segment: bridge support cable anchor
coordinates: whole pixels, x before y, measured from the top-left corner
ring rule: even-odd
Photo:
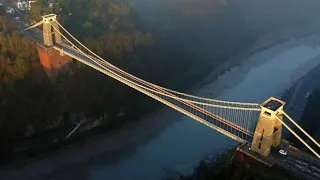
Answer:
[[[282,123],[292,134],[306,146],[310,151],[320,159],[320,155],[310,146],[298,135],[284,122],[280,119],[281,118],[276,117],[278,121]]]

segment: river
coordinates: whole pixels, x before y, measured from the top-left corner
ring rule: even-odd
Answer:
[[[229,6],[242,17],[245,26],[254,31],[254,42],[249,51],[239,53],[235,58],[240,58],[241,65],[234,67],[230,67],[229,71],[225,72],[200,88],[194,94],[218,99],[249,102],[262,102],[271,96],[279,97],[301,77],[307,72],[320,63],[320,23],[316,23],[317,16],[320,3],[310,0],[301,2],[284,0],[280,1],[265,0],[261,1],[245,0],[240,3],[236,1],[228,1],[218,0],[220,6]],[[170,110],[166,109],[155,116],[152,120],[170,119],[174,121],[159,134],[151,139],[139,139],[138,132],[119,133],[121,137],[105,140],[100,140],[98,144],[94,142],[85,149],[75,149],[66,151],[61,159],[53,158],[36,162],[31,165],[2,173],[2,177],[16,179],[34,178],[43,179],[84,179],[95,180],[99,179],[124,180],[160,179],[166,170],[190,171],[200,158],[209,153],[213,154],[226,148],[234,146],[236,142],[193,120]],[[158,10],[168,5],[167,0],[148,1],[136,0],[138,7],[143,8],[142,13],[146,15],[146,22],[151,24],[164,26],[168,19],[162,18],[167,11]],[[123,138],[128,139],[136,137],[139,146],[123,146],[124,152],[116,149],[106,150],[114,144],[122,143]],[[199,0],[200,4],[192,5],[194,7],[208,7],[209,11],[218,6],[207,6],[211,1]],[[180,0],[173,0],[168,4],[178,12],[177,7],[170,5],[184,2]],[[191,10],[187,12],[195,12],[200,13],[199,18],[208,15],[202,11]],[[157,18],[152,18],[148,13],[155,14],[157,11]],[[191,15],[184,13],[179,14],[184,18]],[[150,126],[145,126],[145,131],[149,130]],[[186,0],[185,2],[195,2],[195,0]],[[170,23],[175,20],[171,19]],[[65,159],[65,163],[61,162]]]

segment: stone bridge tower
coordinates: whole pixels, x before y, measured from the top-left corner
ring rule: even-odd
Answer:
[[[61,44],[61,36],[57,30],[59,30],[59,27],[56,20],[57,15],[53,14],[49,14],[42,17],[43,19],[43,35],[44,45],[49,47],[53,45],[53,41],[54,42],[58,44]],[[54,37],[52,31],[52,29],[54,33]],[[52,25],[55,27],[54,29],[52,26]]]
[[[280,144],[282,132],[282,124],[277,118],[281,119],[282,121],[283,117],[282,113],[280,113],[283,108],[285,104],[286,103],[278,99],[271,97],[263,103],[261,105],[261,111],[260,115],[255,131],[252,144],[251,146],[251,150],[252,150],[263,156],[268,156],[272,147],[278,147]]]
[[[72,58],[65,56],[61,53],[59,51],[55,50],[53,46],[56,44],[60,44],[62,43],[62,39],[60,33],[58,32],[59,28],[57,21],[56,22],[57,15],[53,14],[49,14],[42,17],[43,19],[43,44],[38,44],[37,48],[40,61],[45,70],[45,71],[50,78],[54,77],[66,71],[67,69],[67,64],[71,62],[72,62]],[[55,28],[51,27],[54,26]]]

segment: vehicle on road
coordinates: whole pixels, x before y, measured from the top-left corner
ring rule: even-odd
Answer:
[[[16,22],[19,22],[20,21],[20,17],[15,17]]]
[[[286,154],[287,156],[287,152],[285,150],[281,149],[279,151],[280,154],[285,156]]]

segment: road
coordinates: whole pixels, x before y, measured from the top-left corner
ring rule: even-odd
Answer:
[[[302,151],[296,149],[292,147],[288,147],[290,148],[287,148],[287,155],[281,155],[279,152],[280,148],[275,149],[271,151],[270,155],[274,158],[276,164],[287,171],[292,173],[300,177],[301,178],[309,180],[319,180],[320,178],[320,162],[317,158],[306,153]]]

